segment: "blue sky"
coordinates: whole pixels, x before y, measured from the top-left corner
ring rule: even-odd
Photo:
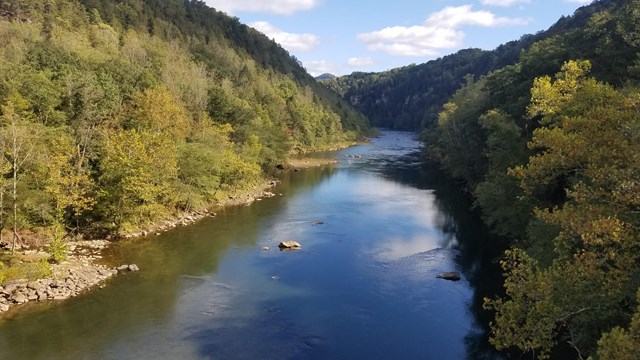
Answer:
[[[588,4],[590,0],[380,0],[214,0],[204,0],[208,5],[238,18],[243,22],[261,31],[279,43],[302,62],[307,70],[314,76],[327,72],[337,75],[349,74],[354,71],[382,71],[414,63],[418,64],[470,47],[493,49],[503,43],[518,39],[523,35],[545,30],[563,15],[571,15],[578,7]]]

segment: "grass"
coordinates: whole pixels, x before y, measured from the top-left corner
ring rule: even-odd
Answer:
[[[19,254],[12,254],[9,252],[2,252],[0,255],[0,284],[3,284],[12,280],[21,279],[26,279],[33,280],[48,277],[52,275],[52,270],[47,258],[37,257],[30,257]]]

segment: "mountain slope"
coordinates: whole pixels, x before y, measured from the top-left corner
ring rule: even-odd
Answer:
[[[636,215],[640,204],[637,194],[640,187],[640,128],[639,124],[640,82],[640,0],[596,2],[577,13],[591,15],[583,25],[536,42],[521,54],[517,63],[501,68],[477,79],[469,79],[444,105],[436,124],[423,132],[429,155],[436,159],[473,194],[487,224],[512,245],[500,262],[505,272],[505,297],[486,300],[486,307],[496,313],[492,328],[492,343],[500,349],[515,349],[544,358],[567,358],[632,359],[639,349],[640,289],[640,218]]]
[[[0,202],[0,231],[11,228],[16,241],[20,232],[49,234],[60,245],[70,229],[75,233],[128,231],[179,211],[204,207],[239,191],[251,189],[294,152],[322,149],[353,142],[370,128],[365,118],[332,92],[317,83],[291,55],[267,37],[235,19],[207,7],[202,1],[162,0],[30,0],[7,0],[0,2],[0,120],[0,199],[13,199]]]
[[[594,13],[612,7],[615,1],[596,1],[592,6],[579,8],[572,17],[563,17],[549,29],[533,35],[525,35],[521,39],[504,44],[492,51],[485,51],[477,49],[466,49],[450,55],[418,65],[413,65],[378,73],[363,73],[359,72],[333,79],[320,81],[326,86],[339,93],[342,97],[368,117],[375,126],[402,129],[421,129],[435,124],[438,114],[442,110],[442,106],[465,82],[464,77],[469,73],[476,78],[490,72],[516,63],[522,51],[527,49],[534,43],[572,30],[584,26]]]

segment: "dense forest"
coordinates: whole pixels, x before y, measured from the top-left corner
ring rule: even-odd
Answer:
[[[590,15],[583,25],[537,41],[521,52],[517,62],[481,76],[467,76],[462,87],[444,105],[435,125],[423,131],[428,155],[435,159],[473,195],[486,223],[512,244],[500,263],[505,273],[504,298],[486,299],[486,309],[495,312],[491,341],[498,349],[518,349],[531,358],[553,358],[556,351],[569,348],[579,359],[637,359],[640,352],[640,146],[640,30],[640,1],[636,0],[598,1],[576,13]]]
[[[524,35],[520,39],[506,43],[491,51],[476,49],[465,49],[453,54],[418,65],[413,64],[408,66],[378,73],[369,73],[357,72],[336,78],[323,78],[321,83],[335,91],[369,118],[373,125],[387,128],[411,130],[422,129],[436,124],[439,112],[447,101],[465,82],[465,75],[470,74],[477,78],[490,72],[516,63],[522,51],[528,49],[536,42],[583,27],[589,20],[593,14],[613,6],[613,1],[598,1],[591,6],[578,9],[573,16],[562,18],[548,30],[532,35]],[[543,61],[540,66],[554,67],[555,63],[547,63]]]
[[[472,194],[487,224],[511,243],[500,263],[505,271],[504,296],[486,300],[486,309],[494,313],[491,342],[499,349],[517,349],[530,358],[550,358],[560,349],[569,347],[579,359],[636,359],[640,351],[640,25],[640,0],[601,0],[580,9],[546,31],[524,37],[492,51],[470,49],[426,63],[375,74],[355,73],[349,76],[323,80],[327,87],[320,86],[287,51],[256,31],[196,0],[0,0],[0,242],[8,241],[10,247],[26,238],[46,244],[54,260],[62,260],[68,236],[115,234],[135,229],[177,212],[205,207],[232,193],[252,188],[292,153],[321,149],[351,142],[368,130],[367,120],[349,105],[354,105],[380,126],[423,130],[427,156],[437,161]],[[0,281],[23,275],[4,252],[0,262]],[[36,264],[30,271],[46,272],[46,264]]]
[[[467,50],[421,65],[414,65],[377,74],[356,73],[348,76],[322,81],[372,118],[374,124],[398,128],[422,129],[428,156],[437,161],[472,194],[487,224],[511,245],[500,263],[505,273],[503,298],[486,299],[486,309],[495,313],[491,342],[499,349],[518,349],[528,358],[553,358],[570,351],[579,359],[637,359],[640,350],[640,151],[640,0],[602,0],[577,10],[573,17],[563,18],[548,30],[502,46],[493,51]]]
[[[177,212],[201,209],[235,193],[257,185],[292,153],[323,149],[353,142],[370,128],[365,118],[334,93],[319,85],[293,56],[264,35],[232,18],[207,6],[201,1],[165,0],[1,0],[0,11],[0,240],[12,248],[27,239],[46,246],[56,261],[64,256],[65,241],[69,236],[117,234],[139,228]],[[21,275],[12,271],[12,259],[3,254],[0,264],[0,281]]]

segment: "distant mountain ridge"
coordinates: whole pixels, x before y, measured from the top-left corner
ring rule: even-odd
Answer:
[[[382,72],[374,73],[357,72],[332,79],[322,79],[321,83],[335,91],[356,108],[366,115],[375,126],[400,129],[421,129],[433,125],[444,104],[465,82],[465,75],[470,74],[476,78],[490,72],[516,63],[522,51],[527,49],[537,42],[584,26],[594,13],[613,7],[619,0],[601,0],[580,8],[570,17],[562,17],[548,29],[532,35],[524,35],[518,40],[508,42],[491,51],[476,49],[465,49],[450,55],[418,65],[411,65]]]
[[[335,79],[337,76],[334,75],[329,73],[324,73],[320,75],[315,77],[316,80],[321,81],[319,80],[324,80]]]

